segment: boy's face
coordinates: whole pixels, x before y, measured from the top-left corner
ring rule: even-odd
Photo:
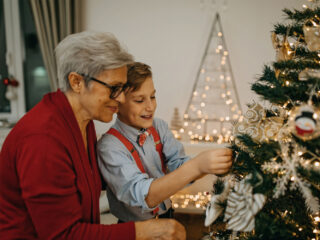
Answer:
[[[118,116],[121,121],[129,125],[138,129],[151,127],[152,125],[155,110],[157,105],[155,95],[156,90],[155,90],[152,78],[148,77],[142,84],[140,88],[135,91],[129,91],[126,95],[125,103],[119,105],[119,109]]]

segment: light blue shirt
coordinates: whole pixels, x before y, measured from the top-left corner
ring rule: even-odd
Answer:
[[[154,179],[159,178],[163,176],[161,161],[159,154],[156,150],[152,135],[149,135],[142,147],[138,145],[137,140],[140,131],[124,123],[117,119],[115,123],[112,127],[117,130],[131,142],[138,153],[146,173],[142,173],[139,169],[132,155],[118,138],[110,134],[104,134],[98,142],[97,148],[98,162],[100,169],[104,179],[107,183],[107,195],[109,202],[111,213],[123,221],[134,221],[150,219],[154,217],[152,211],[156,208],[149,208],[145,200],[151,184]],[[160,119],[154,119],[153,124],[159,134],[161,142],[163,145],[163,153],[165,157],[167,167],[170,172],[176,169],[191,158],[185,155],[183,145],[175,139],[166,122]],[[165,213],[171,206],[171,201],[168,199],[159,205],[159,214]]]

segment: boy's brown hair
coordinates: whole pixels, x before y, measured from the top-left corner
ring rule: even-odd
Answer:
[[[127,73],[127,84],[128,88],[132,91],[138,90],[146,79],[149,77],[152,77],[152,73],[151,68],[149,65],[139,62],[135,62],[131,64],[126,65],[128,70]]]

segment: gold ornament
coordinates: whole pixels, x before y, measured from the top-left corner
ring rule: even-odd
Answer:
[[[320,70],[318,69],[313,69],[305,68],[304,70],[299,73],[299,80],[302,81],[306,81],[310,78],[320,78]]]
[[[236,124],[233,129],[233,133],[235,136],[243,134],[249,135],[253,140],[258,141],[266,141],[269,139],[276,139],[279,131],[283,125],[283,118],[279,117],[272,117],[266,118],[265,114],[265,110],[263,108],[260,104],[255,103],[248,106],[249,108],[245,114],[243,121]],[[235,143],[238,145],[242,145],[236,139]]]
[[[293,59],[294,55],[294,50],[290,45],[288,41],[287,36],[284,37],[282,42],[281,43],[275,32],[272,32],[272,42],[273,46],[276,50],[277,58],[278,61],[285,61]]]
[[[311,51],[316,51],[320,50],[320,26],[316,24],[313,22],[314,23],[313,26],[309,26],[305,25],[303,27],[304,37],[307,44],[308,49]]]

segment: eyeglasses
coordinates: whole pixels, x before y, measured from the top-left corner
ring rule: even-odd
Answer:
[[[84,74],[80,74],[81,76],[86,77],[93,81],[94,81],[103,85],[111,90],[110,97],[112,99],[114,99],[118,97],[121,93],[126,91],[128,88],[128,86],[126,84],[122,85],[117,85],[113,86],[108,84],[93,77],[88,76]]]

